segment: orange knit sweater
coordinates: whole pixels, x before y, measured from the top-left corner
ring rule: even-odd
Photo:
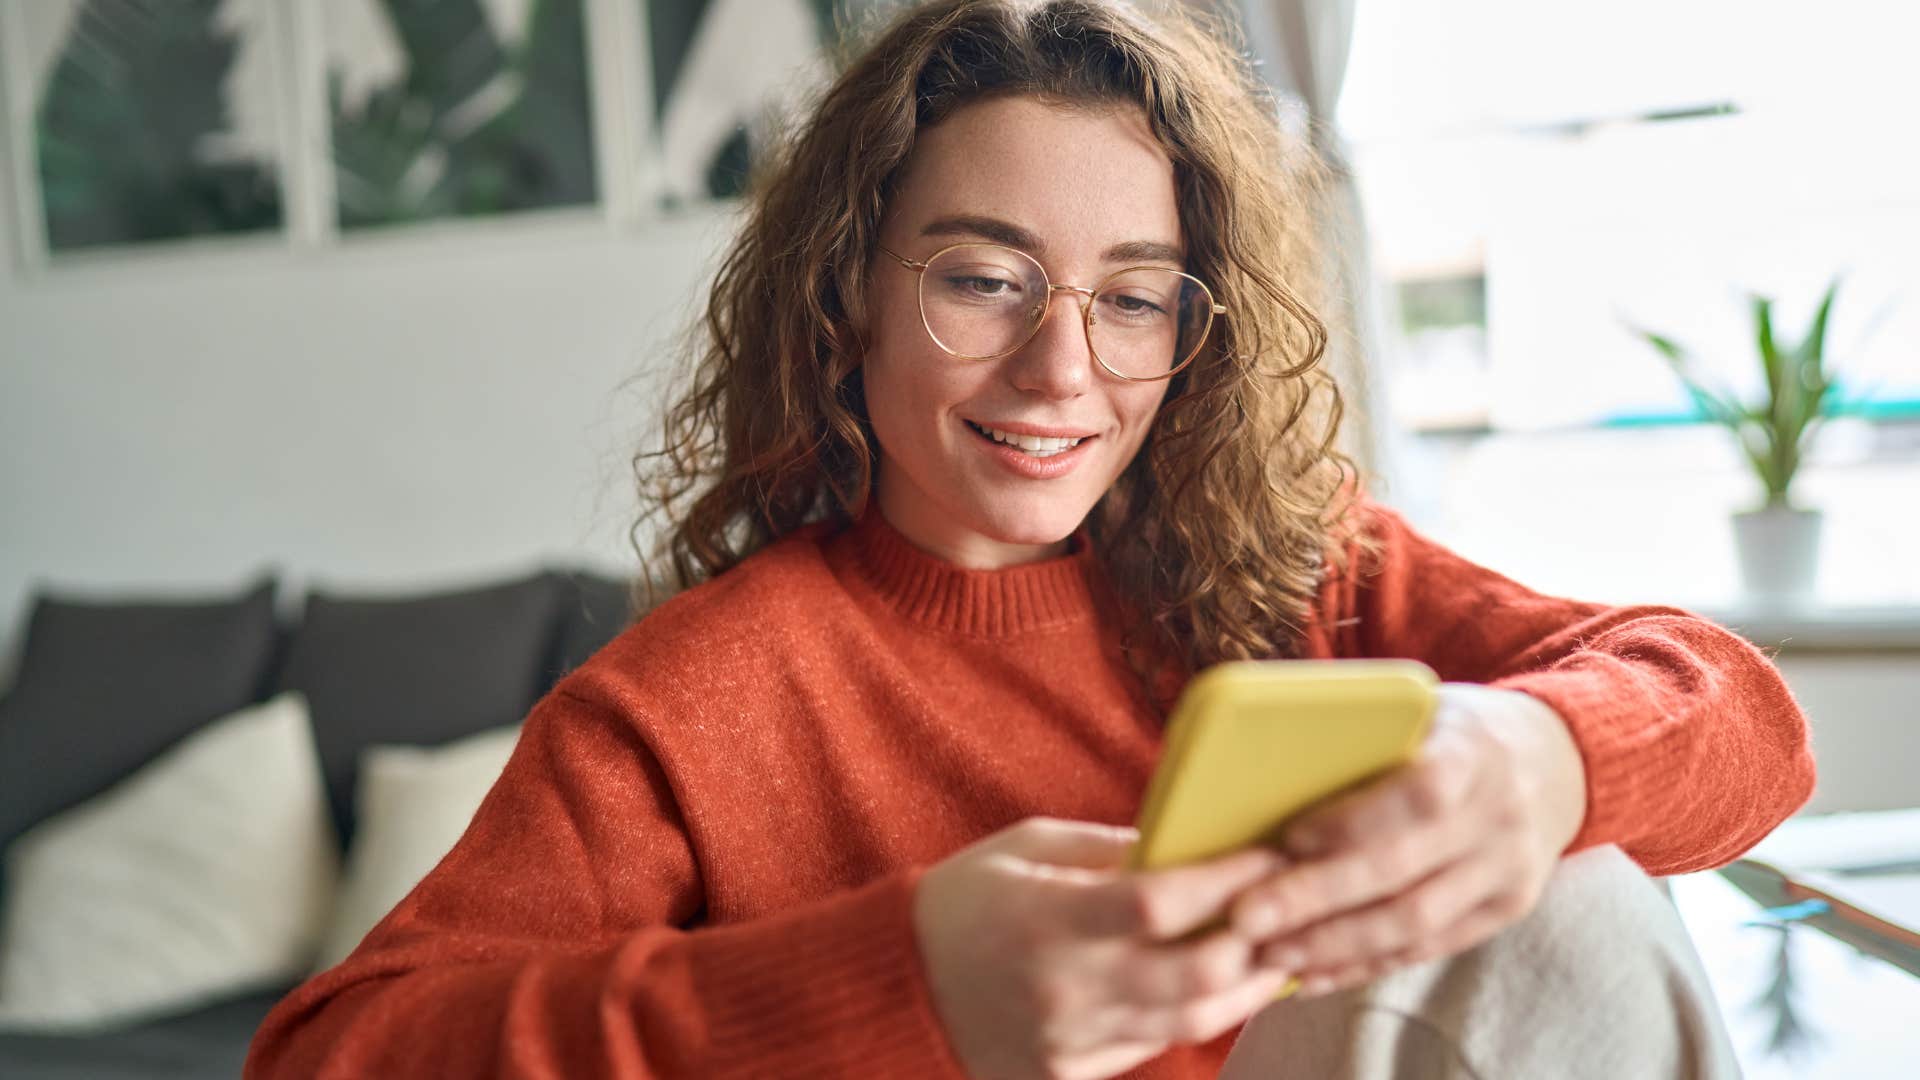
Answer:
[[[563,681],[532,710],[507,768],[456,847],[344,962],[301,985],[275,1008],[253,1040],[246,1077],[961,1076],[928,993],[910,919],[912,892],[926,866],[1030,814],[1131,824],[1161,744],[1161,721],[1119,654],[1084,526],[1066,556],[996,571],[963,570],[917,549],[872,509],[848,530],[812,525],[662,605]],[[1330,576],[1305,640],[1311,657],[1405,656],[1425,660],[1446,680],[1490,683],[1538,695],[1566,720],[1587,766],[1588,814],[1569,850],[1612,841],[1656,875],[1728,863],[1808,799],[1814,775],[1805,720],[1773,665],[1735,634],[1672,607],[1609,608],[1536,594],[1417,535],[1398,515],[1370,503],[1367,520],[1386,543],[1377,576]],[[1128,1074],[1161,1078],[1215,1076],[1237,1031],[1202,1046],[1178,1046]]]

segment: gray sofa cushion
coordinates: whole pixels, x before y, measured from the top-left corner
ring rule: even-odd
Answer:
[[[0,704],[0,845],[9,842],[39,820],[98,794],[198,727],[253,702],[270,668],[276,636],[273,579],[265,576],[236,596],[190,602],[168,600],[86,601],[39,593],[33,602],[15,687]]]
[[[560,627],[549,669],[549,676],[555,681],[583,663],[634,621],[632,583],[583,571],[556,571],[560,592]]]
[[[356,765],[361,751],[374,743],[433,746],[489,728],[519,723],[545,688],[560,602],[557,576],[542,572],[520,580],[474,589],[397,597],[346,596],[310,592],[302,622],[291,640],[274,688],[301,690],[307,697],[335,823],[343,843],[351,842]]]

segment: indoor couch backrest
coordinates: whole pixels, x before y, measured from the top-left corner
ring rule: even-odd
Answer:
[[[277,617],[274,578],[261,573],[236,594],[192,599],[143,597],[106,600],[39,588],[33,597],[15,685],[0,700],[0,847],[43,819],[104,792],[198,728],[287,688],[307,694],[336,828],[344,845],[353,836],[352,801],[359,752],[374,743],[436,745],[520,720],[561,675],[577,666],[631,622],[629,583],[583,570],[545,570],[473,587],[404,593],[314,590],[298,617]]]

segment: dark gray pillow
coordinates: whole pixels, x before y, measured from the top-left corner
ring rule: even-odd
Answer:
[[[352,597],[310,592],[300,627],[293,634],[275,689],[300,689],[307,697],[334,818],[343,843],[350,840],[357,764],[361,750],[372,744],[436,745],[487,729],[520,722],[542,691],[557,623],[559,586],[552,574],[540,573],[525,579],[471,590],[396,597]]]
[[[555,571],[561,598],[560,628],[553,657],[548,666],[550,678],[555,681],[584,662],[626,628],[634,619],[633,582],[603,576],[587,571]]]
[[[268,673],[275,640],[274,581],[268,574],[237,596],[190,602],[150,599],[104,602],[35,594],[15,685],[0,705],[0,845],[45,818],[103,791],[200,726],[253,703]]]

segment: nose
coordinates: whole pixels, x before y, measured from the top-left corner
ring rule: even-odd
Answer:
[[[1048,292],[1048,308],[1032,338],[1010,358],[1010,377],[1016,387],[1056,399],[1068,399],[1086,392],[1092,379],[1094,363],[1084,325],[1085,305],[1091,301],[1085,290],[1056,284]]]

